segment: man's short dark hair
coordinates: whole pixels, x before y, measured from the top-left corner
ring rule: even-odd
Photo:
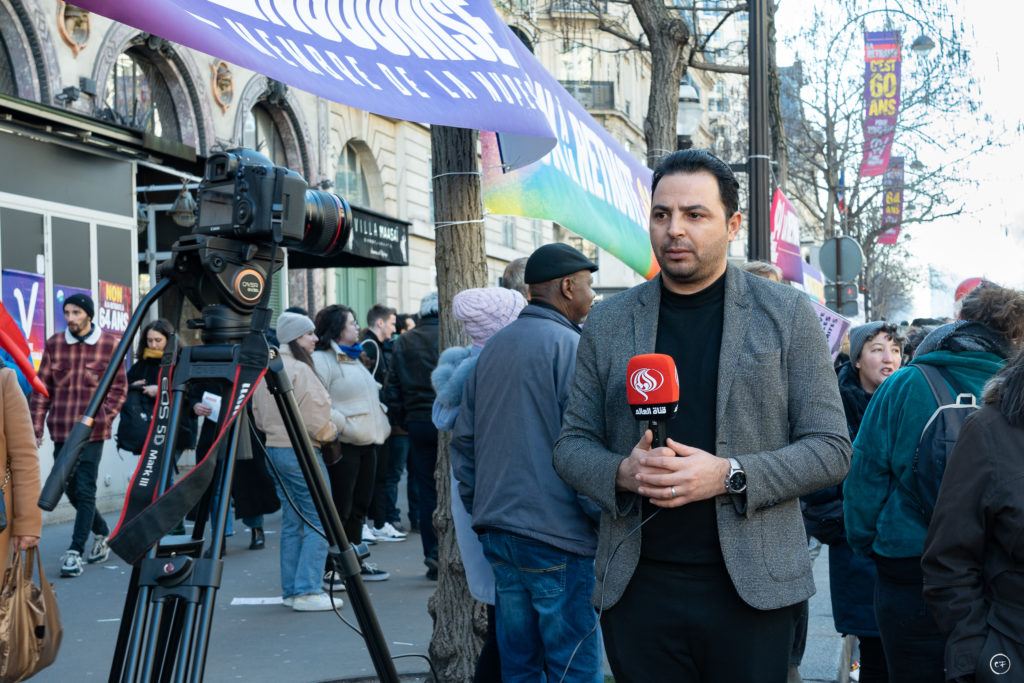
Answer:
[[[662,157],[652,176],[652,196],[660,180],[665,176],[679,174],[691,174],[705,171],[712,174],[718,182],[720,198],[725,208],[725,216],[728,221],[738,210],[739,202],[739,184],[731,168],[722,160],[706,150],[694,149],[688,149],[677,151]]]
[[[378,320],[382,319],[386,321],[392,315],[397,315],[396,309],[378,303],[372,306],[367,313],[367,325],[369,328],[373,328]]]

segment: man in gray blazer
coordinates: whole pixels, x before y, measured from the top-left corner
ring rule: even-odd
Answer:
[[[793,625],[792,607],[815,592],[798,497],[840,482],[848,470],[851,450],[835,375],[821,326],[805,294],[727,265],[727,246],[739,231],[738,184],[728,166],[706,151],[686,150],[665,156],[653,175],[650,235],[661,274],[594,307],[579,344],[573,391],[553,457],[556,470],[570,485],[602,506],[593,602],[601,611],[606,653],[618,682],[650,680],[747,682],[786,680]],[[680,409],[667,426],[667,447],[651,448],[652,434],[630,414],[626,394],[627,364],[632,356],[653,352],[672,355],[680,375]]]

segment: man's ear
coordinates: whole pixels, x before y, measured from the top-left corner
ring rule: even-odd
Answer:
[[[563,297],[568,300],[572,300],[575,287],[575,275],[571,275],[562,278],[560,282],[560,290]]]

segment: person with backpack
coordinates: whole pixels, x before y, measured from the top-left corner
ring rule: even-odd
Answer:
[[[1024,657],[1024,546],[1020,542],[1024,519],[1024,489],[1019,485],[1024,478],[1024,353],[1019,353],[985,388],[982,409],[966,420],[951,454],[926,541],[922,565],[924,577],[924,597],[932,609],[941,631],[948,634],[945,650],[946,680],[979,682],[1019,680]]]
[[[843,521],[843,485],[839,484],[800,498],[807,532],[829,547],[829,582],[834,625],[838,633],[856,636],[860,644],[859,674],[861,683],[887,682],[888,675],[873,603],[876,579],[875,565],[872,559],[855,555],[847,541]],[[897,325],[883,321],[874,321],[852,328],[849,335],[849,359],[838,368],[838,382],[851,442],[855,440],[867,407],[880,386],[902,366],[902,347],[905,342]]]
[[[950,392],[952,398],[965,393],[979,399],[985,382],[997,372],[1024,338],[1024,293],[991,285],[979,288],[965,298],[959,321],[936,329],[922,342],[913,361],[884,382],[869,402],[854,444],[852,465],[844,487],[844,518],[848,543],[857,554],[875,559],[878,575],[874,604],[890,679],[901,682],[946,681],[943,666],[944,637],[923,601],[921,561],[930,517],[923,504],[935,482],[920,475],[923,465],[936,472],[936,462],[946,456],[940,445],[941,439],[955,439],[956,413],[968,412],[964,407],[940,410],[927,369],[936,369],[940,377],[937,389]],[[944,423],[947,433],[939,434],[929,427]]]

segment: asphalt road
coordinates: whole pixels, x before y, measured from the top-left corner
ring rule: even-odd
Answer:
[[[215,613],[209,635],[209,653],[205,668],[207,682],[229,681],[317,683],[375,675],[374,668],[361,637],[348,628],[332,613],[297,613],[279,604],[279,542],[280,513],[266,517],[267,543],[265,550],[248,551],[249,533],[236,519],[236,535],[228,539],[222,586],[216,594]],[[45,571],[56,588],[64,626],[64,638],[58,660],[33,681],[100,681],[108,678],[131,568],[113,554],[107,563],[88,565],[81,577],[69,579],[59,577],[59,558],[71,538],[70,523],[45,526],[41,544]],[[407,541],[373,545],[370,560],[391,573],[390,580],[366,584],[391,654],[427,653],[433,626],[426,606],[436,584],[426,579],[419,536],[411,533]],[[836,681],[842,641],[832,625],[828,587],[827,549],[823,549],[814,566],[818,592],[811,600],[808,644],[800,671],[805,681]],[[429,670],[422,658],[403,658],[396,661],[396,670],[405,675]],[[346,593],[341,614],[355,625],[355,618]],[[116,513],[107,513],[107,522],[114,524]]]

